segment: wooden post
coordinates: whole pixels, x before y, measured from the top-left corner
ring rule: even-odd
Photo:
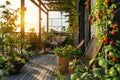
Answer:
[[[47,34],[49,31],[49,14],[47,10]]]
[[[39,2],[39,41],[41,44],[41,19],[42,21],[41,14],[41,4]]]
[[[83,0],[79,0],[78,7],[78,13],[80,14],[79,17],[78,21],[79,31],[79,41],[84,40],[85,40],[85,18],[84,20],[85,12],[85,8],[84,1]],[[83,44],[83,46],[81,48],[81,53],[84,53],[85,49],[85,44]]]
[[[24,26],[25,21],[24,23],[25,11],[25,0],[21,0],[21,34],[23,38],[24,36],[24,31],[25,33],[24,28],[25,24]]]
[[[91,37],[91,30],[90,23],[88,19],[90,12],[90,8],[89,10],[83,9],[85,10],[84,17],[85,18],[84,21],[85,33],[85,49],[87,47]],[[90,3],[91,5],[91,2]]]

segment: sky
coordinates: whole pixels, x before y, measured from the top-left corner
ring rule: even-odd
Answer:
[[[39,29],[38,25],[39,27],[39,21],[38,23],[39,19],[39,11],[38,7],[33,4],[30,0],[25,0],[25,5],[26,9],[25,14],[25,29],[26,33],[30,28],[35,28],[35,30],[37,33]],[[59,12],[49,12],[49,19],[50,17],[49,22],[49,26],[55,28],[53,29],[61,30],[61,28],[59,27],[58,29],[57,26],[68,26],[67,25],[67,23],[65,23],[65,19],[62,19],[62,22],[61,19],[62,18],[66,18],[63,16],[61,17],[61,13]],[[0,4],[4,4],[6,1],[10,1],[11,5],[10,8],[15,9],[21,8],[20,7],[20,1],[22,0],[0,0]],[[47,24],[47,18],[46,14],[42,11],[41,13],[42,17],[42,21],[41,24],[42,22],[42,27],[46,27],[47,26],[46,22]],[[20,21],[20,18],[19,19]],[[56,19],[53,19],[54,18]]]

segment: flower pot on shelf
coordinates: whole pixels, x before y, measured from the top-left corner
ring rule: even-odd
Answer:
[[[57,60],[59,72],[62,74],[66,74],[68,71],[68,59],[67,59],[64,57],[57,56]]]

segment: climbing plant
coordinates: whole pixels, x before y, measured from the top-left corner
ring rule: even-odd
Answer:
[[[99,53],[97,58],[93,58],[90,62],[89,64],[98,63],[98,67],[97,65],[96,68],[87,70],[85,72],[84,71],[80,77],[75,78],[73,77],[77,75],[72,75],[72,80],[74,80],[78,78],[81,80],[98,80],[96,79],[101,80],[118,80],[120,79],[119,75],[120,77],[120,49],[119,51],[120,45],[120,40],[115,37],[120,35],[118,35],[119,26],[117,22],[115,20],[115,16],[116,18],[115,14],[117,10],[117,4],[113,4],[113,2],[116,0],[96,0],[95,4],[94,5],[91,10],[91,12],[88,19],[89,19],[90,23],[91,23],[91,27],[93,27],[93,25],[96,29],[96,34],[98,38],[99,42],[103,44],[102,50]],[[86,9],[89,10],[90,8],[90,0],[86,0]]]
[[[115,16],[115,12],[117,9],[117,8],[116,4],[113,4],[114,0],[96,0],[96,3],[94,7],[92,8],[91,13],[89,17],[90,23],[91,21],[92,26],[95,26],[96,28],[98,39],[103,45],[103,47],[97,58],[91,61],[91,63],[96,61],[100,67],[101,68],[96,68],[101,71],[102,70],[104,70],[104,74],[103,71],[100,75],[96,74],[96,76],[103,80],[106,79],[115,79],[119,78],[120,72],[119,67],[120,69],[120,60],[119,62],[120,56],[119,52],[120,41],[114,37],[119,35],[117,34],[119,26],[117,22],[114,20]]]
[[[65,14],[66,18],[68,15],[69,19],[67,22],[69,22],[69,26],[72,27],[74,23],[75,24],[77,25],[78,21],[78,17],[76,16],[78,16],[77,11],[77,0],[68,0],[56,1],[58,0],[54,1],[50,0],[45,0],[49,2],[47,3],[46,3],[51,10],[53,10],[62,11],[70,14],[66,15]],[[69,29],[68,28],[68,30],[69,30]]]

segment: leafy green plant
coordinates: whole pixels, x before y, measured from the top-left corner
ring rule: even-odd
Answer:
[[[9,8],[10,2],[9,3],[7,0],[5,5],[1,5],[0,8],[0,14],[1,12],[0,19],[0,37],[1,35],[0,40],[0,63],[1,69],[6,70],[4,71],[12,72],[16,72],[17,70],[15,71],[15,68],[16,64],[20,64],[19,63],[24,65],[26,61],[26,55],[24,53],[30,45],[28,44],[28,40],[22,37],[21,34],[15,32],[17,27],[19,27],[19,25],[17,23],[18,14],[18,10],[14,10]]]
[[[61,47],[56,47],[54,50],[55,55],[68,58],[69,59],[71,59],[75,57],[80,55],[80,51],[81,50],[77,49],[71,45],[66,45],[65,47],[59,46]]]
[[[65,80],[65,76],[61,75],[62,74],[58,71],[55,71],[54,74],[56,76],[55,80]]]
[[[37,34],[38,33],[36,33],[34,28],[33,28],[31,29],[30,29],[28,33],[25,35],[26,39],[30,40],[29,41],[30,46],[31,45],[28,49],[28,50],[32,50],[35,51],[35,48],[36,50],[39,44],[39,38]]]

